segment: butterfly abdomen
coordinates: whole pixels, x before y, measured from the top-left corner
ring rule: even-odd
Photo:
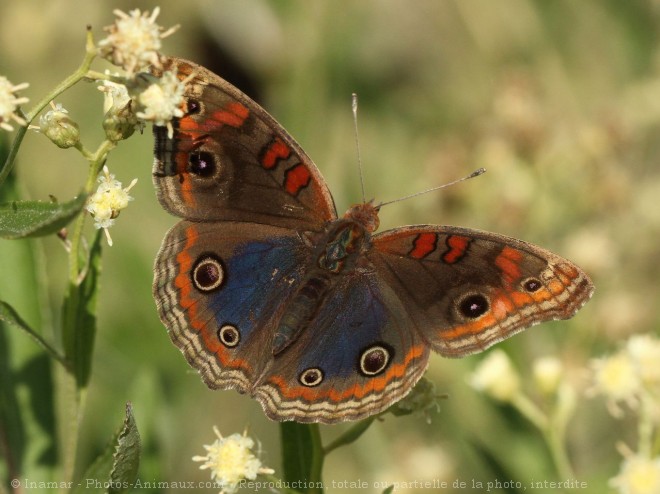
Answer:
[[[308,325],[314,318],[322,304],[328,291],[332,281],[329,275],[321,272],[314,276],[310,277],[305,280],[280,320],[278,327],[273,340],[272,352],[274,356],[282,351],[295,341],[298,336]]]
[[[296,340],[298,336],[314,319],[331,289],[341,275],[350,272],[368,242],[369,235],[361,224],[352,221],[338,220],[330,225],[324,239],[315,254],[316,263],[311,265],[309,273],[282,316],[273,339],[272,351],[275,356]]]

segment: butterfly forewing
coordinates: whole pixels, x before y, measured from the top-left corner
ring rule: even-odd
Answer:
[[[159,199],[164,208],[174,214],[188,219],[209,221],[224,220],[247,221],[296,229],[319,230],[329,221],[337,217],[331,194],[313,162],[278,123],[256,103],[218,76],[195,64],[178,59],[168,59],[164,69],[174,71],[182,81],[192,77],[185,86],[185,115],[172,121],[173,137],[168,138],[169,128],[155,126],[155,158],[153,175]]]
[[[548,320],[570,318],[592,295],[593,286],[588,276],[573,263],[544,249],[510,237],[464,228],[424,225],[399,228],[374,236],[372,249],[367,255],[375,267],[387,280],[406,306],[432,348],[446,356],[459,357],[481,351],[531,325]]]

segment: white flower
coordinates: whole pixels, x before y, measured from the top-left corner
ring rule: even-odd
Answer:
[[[27,125],[26,121],[15,112],[19,106],[30,101],[25,97],[17,97],[16,92],[28,87],[29,83],[22,83],[14,86],[7,78],[0,76],[0,128],[11,132],[14,128],[7,122],[11,120],[23,126]]]
[[[126,107],[130,103],[131,99],[126,86],[109,80],[103,80],[102,85],[97,88],[104,93],[104,99],[103,112],[106,113],[111,110],[120,110]],[[107,71],[105,73],[109,75]]]
[[[610,480],[610,486],[618,489],[621,494],[656,494],[660,493],[660,457],[650,459],[640,455],[631,455],[624,459],[619,474]]]
[[[627,343],[626,349],[637,369],[638,374],[643,383],[650,386],[656,386],[660,385],[660,340],[649,335],[635,335],[630,337]]]
[[[484,392],[494,398],[506,402],[511,401],[519,394],[521,385],[519,376],[505,352],[501,350],[497,349],[490,352],[490,354],[481,362],[472,375],[469,382],[476,390]]]
[[[134,179],[128,187],[122,188],[122,183],[115,179],[114,175],[110,174],[107,166],[104,166],[103,173],[98,179],[99,183],[97,190],[89,199],[87,203],[86,208],[95,219],[95,228],[104,228],[109,245],[112,246],[112,240],[107,229],[113,225],[115,219],[119,214],[122,209],[126,208],[129,202],[133,199],[128,193],[138,180]]]
[[[616,403],[623,401],[634,408],[638,401],[638,396],[642,388],[642,383],[635,363],[627,351],[620,351],[612,356],[592,360],[591,365],[594,383],[591,391],[606,396],[609,400],[608,407],[613,415],[617,417],[622,416],[622,411],[616,407]]]
[[[192,461],[204,462],[199,469],[211,469],[211,479],[218,482],[221,488],[221,493],[234,493],[243,479],[254,480],[258,474],[273,474],[274,470],[263,467],[261,461],[251,452],[255,444],[252,438],[246,436],[247,431],[242,434],[236,433],[224,438],[215,426],[213,429],[217,437],[213,444],[204,446],[207,452],[206,456],[194,456]]]
[[[137,72],[147,69],[149,65],[161,68],[160,56],[158,52],[161,47],[161,40],[176,31],[179,26],[175,26],[162,33],[163,28],[154,22],[161,11],[157,6],[151,15],[146,11],[142,13],[139,9],[132,10],[127,14],[119,9],[113,11],[117,18],[114,24],[105,28],[109,35],[99,42],[100,54],[114,64],[122,67],[131,77]]]
[[[533,376],[537,386],[543,394],[551,395],[556,392],[559,386],[563,373],[563,369],[561,361],[555,357],[550,356],[537,359],[533,364]]]
[[[138,95],[138,100],[141,110],[136,113],[138,118],[148,121],[152,121],[154,125],[161,126],[167,126],[168,130],[168,137],[171,138],[173,134],[173,128],[171,122],[172,118],[178,118],[184,115],[182,108],[184,101],[184,93],[186,84],[194,75],[189,76],[181,82],[173,72],[164,72],[162,76],[150,85]]]

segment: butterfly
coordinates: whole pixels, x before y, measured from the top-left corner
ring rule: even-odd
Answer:
[[[431,350],[447,357],[461,357],[479,352],[527,327],[547,320],[571,318],[589,299],[594,289],[589,276],[573,263],[538,246],[498,234],[451,226],[421,225],[405,226],[377,233],[379,205],[367,202],[353,206],[342,216],[338,216],[331,193],[315,164],[274,118],[242,92],[209,70],[186,60],[170,58],[163,65],[185,83],[185,115],[173,120],[171,138],[166,127],[154,126],[155,148],[153,178],[159,201],[168,212],[183,218],[166,234],[155,262],[153,292],[161,319],[172,340],[210,388],[234,388],[257,399],[270,419],[329,423],[361,419],[380,412],[406,395],[425,372]]]

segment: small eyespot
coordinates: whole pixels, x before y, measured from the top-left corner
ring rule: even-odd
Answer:
[[[228,348],[232,348],[238,345],[240,341],[240,333],[238,329],[234,326],[229,324],[224,324],[218,331],[218,337],[221,343]]]
[[[314,387],[318,385],[323,381],[324,377],[323,371],[319,368],[308,368],[301,373],[299,377],[299,381],[303,386],[310,387]]]
[[[529,278],[525,280],[522,282],[523,289],[529,292],[535,292],[539,290],[542,286],[542,285],[541,281],[535,278]]]
[[[212,176],[215,172],[216,167],[215,158],[211,153],[203,151],[194,151],[189,156],[189,172],[200,177],[205,178]]]
[[[191,114],[196,114],[200,112],[201,110],[201,105],[198,100],[192,99],[188,99],[187,104],[187,113],[193,115]]]
[[[474,319],[479,317],[488,311],[489,307],[488,299],[483,294],[471,294],[462,299],[458,304],[458,309],[461,315],[465,317]]]
[[[218,288],[222,285],[225,278],[225,270],[221,260],[217,257],[209,255],[203,255],[196,263],[192,272],[192,280],[195,287],[202,292],[209,292]]]
[[[369,347],[361,353],[359,363],[359,369],[361,373],[367,376],[374,376],[379,374],[386,369],[391,359],[393,351],[380,344]]]

